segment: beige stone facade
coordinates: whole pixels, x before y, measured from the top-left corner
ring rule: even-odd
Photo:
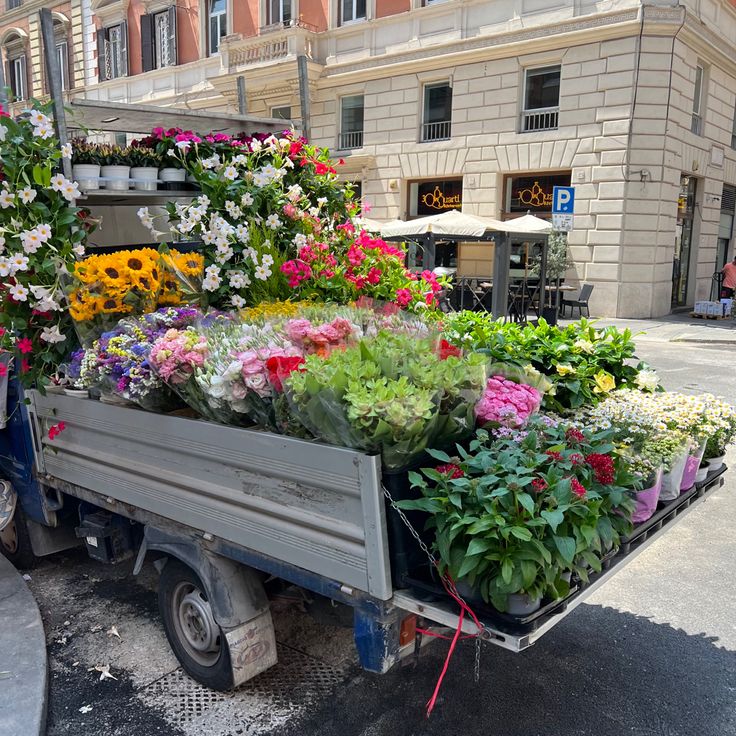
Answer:
[[[174,66],[85,86],[85,95],[98,99],[235,110],[237,105],[236,78],[244,76],[249,114],[270,116],[276,108],[289,108],[292,119],[301,124],[297,56],[307,57],[311,111],[308,120],[312,139],[344,158],[343,177],[361,182],[363,196],[373,207],[371,218],[383,220],[412,216],[417,184],[462,179],[462,209],[479,215],[509,216],[513,196],[523,202],[533,182],[566,180],[576,188],[575,227],[568,240],[574,263],[567,280],[595,284],[591,309],[599,315],[626,317],[660,316],[677,307],[710,297],[713,272],[733,249],[732,185],[736,185],[736,0],[593,0],[367,0],[365,18],[342,24],[337,0],[290,0],[290,23],[271,25],[265,0],[247,0],[247,25],[234,0],[228,0],[227,33],[215,54]],[[524,133],[527,71],[559,67],[559,98],[543,128]],[[447,139],[422,142],[425,87],[446,82],[453,91]],[[363,95],[362,135],[342,151],[341,99]],[[464,247],[466,265],[479,275],[491,259],[480,246]],[[673,264],[679,253],[678,284],[673,290]]]

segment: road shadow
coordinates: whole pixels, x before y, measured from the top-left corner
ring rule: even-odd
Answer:
[[[431,720],[424,719],[424,705],[433,689],[446,652],[446,643],[433,644],[422,656],[417,668],[403,668],[382,677],[361,673],[305,718],[291,723],[271,736],[538,736],[736,736],[736,654],[718,646],[711,636],[695,635],[606,607],[584,605],[532,648],[519,656],[489,645],[483,648],[480,683],[473,682],[474,643],[468,641],[455,655]]]

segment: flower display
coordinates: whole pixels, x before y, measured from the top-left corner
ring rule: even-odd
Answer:
[[[64,305],[60,277],[74,262],[75,254],[84,250],[88,233],[94,225],[73,202],[80,194],[77,185],[59,173],[63,153],[54,133],[50,105],[41,105],[31,101],[33,108],[17,120],[4,114],[0,119],[0,160],[2,164],[2,182],[0,186],[0,327],[3,331],[0,346],[15,353],[21,381],[27,386],[45,384],[72,348],[70,321]]]
[[[488,424],[493,423],[503,426],[517,428],[523,426],[528,420],[531,415],[538,411],[541,403],[541,394],[534,388],[525,384],[518,384],[499,375],[489,378],[480,401],[475,405],[475,414],[480,424]]]

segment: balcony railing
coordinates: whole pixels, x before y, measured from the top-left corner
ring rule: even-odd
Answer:
[[[522,132],[530,132],[537,131],[554,130],[558,128],[559,112],[559,107],[550,107],[548,108],[540,108],[522,112],[521,127]]]
[[[345,132],[340,134],[339,139],[339,148],[342,150],[355,149],[363,147],[363,131],[353,131],[351,132]]]
[[[694,112],[692,113],[691,128],[691,132],[698,136],[702,135],[702,118],[700,114]]]
[[[424,123],[422,127],[422,141],[425,142],[447,140],[451,138],[451,121],[443,121],[427,123]]]
[[[240,67],[276,62],[303,54],[309,59],[313,59],[313,35],[312,31],[296,25],[286,28],[281,24],[261,30],[261,35],[245,39],[235,35],[223,39],[220,49],[224,68],[234,70]]]

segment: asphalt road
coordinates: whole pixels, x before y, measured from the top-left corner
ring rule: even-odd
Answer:
[[[32,573],[31,585],[41,605],[49,640],[51,670],[49,736],[247,735],[290,736],[590,736],[736,736],[736,567],[733,563],[733,539],[736,526],[736,475],[732,470],[725,485],[675,529],[651,547],[531,649],[517,656],[487,645],[482,652],[480,682],[473,682],[473,643],[461,643],[450,669],[434,714],[428,722],[422,714],[445,656],[446,644],[436,643],[424,651],[417,667],[405,667],[382,677],[362,673],[354,663],[349,631],[316,625],[294,605],[284,601],[275,617],[281,650],[279,666],[230,695],[213,694],[183,677],[167,647],[156,611],[155,574],[149,567],[139,579],[132,578],[129,566],[110,568],[93,563],[77,552],[54,557]],[[656,367],[668,388],[696,392],[709,390],[736,401],[733,348],[640,342],[639,355]],[[94,667],[106,665],[118,680],[102,679]]]

